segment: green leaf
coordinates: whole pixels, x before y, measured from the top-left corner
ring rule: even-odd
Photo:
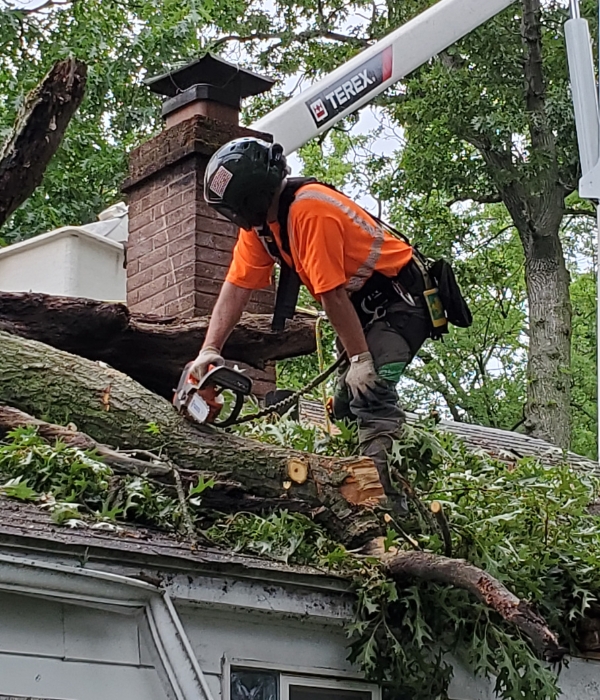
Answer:
[[[23,501],[30,501],[37,500],[38,496],[37,492],[33,489],[29,487],[27,481],[22,480],[20,476],[9,480],[3,484],[0,484],[0,494]]]

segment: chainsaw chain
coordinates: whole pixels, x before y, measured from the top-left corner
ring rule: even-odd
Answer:
[[[337,360],[307,384],[295,393],[273,405],[256,413],[243,416],[230,425],[238,425],[260,419],[290,407],[304,395],[317,387],[330,377],[332,373],[338,369],[347,359],[347,354],[344,350],[337,359]]]

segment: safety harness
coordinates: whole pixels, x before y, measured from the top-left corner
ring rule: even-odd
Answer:
[[[403,268],[395,278],[389,278],[375,271],[360,290],[350,296],[364,326],[372,315],[382,316],[388,306],[404,292],[423,297],[431,319],[431,338],[438,339],[448,331],[448,322],[463,327],[471,326],[472,316],[456,282],[452,269],[447,262],[429,260],[401,233],[384,221],[369,214],[385,231],[411,246],[413,253],[411,269]],[[298,273],[285,260],[267,223],[257,232],[269,253],[280,264],[280,270],[272,326],[275,331],[283,330],[287,320],[293,318],[297,304],[301,283]],[[277,216],[283,252],[291,259],[291,252],[288,225],[289,211],[298,190],[308,184],[321,184],[337,192],[337,188],[312,178],[297,177],[288,179],[280,196]],[[410,271],[416,269],[418,273],[416,284],[410,280]],[[444,279],[445,288],[440,289],[439,277]]]
[[[300,289],[302,283],[296,270],[285,261],[270,229],[266,222],[259,231],[259,236],[270,254],[280,264],[280,270],[274,312],[272,322],[272,330],[279,331],[284,330],[286,321],[294,317]],[[291,258],[291,252],[288,228],[288,222],[289,210],[298,190],[305,185],[319,182],[314,178],[295,177],[287,179],[286,185],[280,195],[277,218],[280,229],[280,234],[283,252]]]

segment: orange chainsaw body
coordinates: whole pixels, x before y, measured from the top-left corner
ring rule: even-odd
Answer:
[[[207,373],[200,381],[189,373],[193,363],[191,362],[185,366],[174,394],[173,404],[178,411],[190,419],[200,424],[210,424],[220,427],[225,427],[234,423],[242,409],[244,397],[250,394],[252,389],[252,380],[237,370],[223,366],[211,366]],[[222,393],[226,389],[233,392],[235,396],[235,405],[227,418],[219,422],[218,419],[224,405]]]

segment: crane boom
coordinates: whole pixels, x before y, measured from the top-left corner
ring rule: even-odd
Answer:
[[[281,144],[288,155],[345,117],[373,99],[391,85],[395,83],[513,3],[516,0],[440,0],[435,5],[360,53],[332,72],[251,125],[252,129],[272,134],[275,141]]]

